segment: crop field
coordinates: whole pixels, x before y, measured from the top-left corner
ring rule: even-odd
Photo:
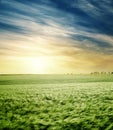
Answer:
[[[113,75],[109,75],[104,75],[0,75],[0,130],[113,130]]]

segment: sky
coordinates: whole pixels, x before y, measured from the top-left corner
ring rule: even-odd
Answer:
[[[77,74],[82,73],[88,73],[97,71],[99,72],[104,71],[108,72],[113,70],[113,0],[0,0],[0,73],[3,74],[9,73],[14,74],[51,74],[55,73],[58,74],[73,73]]]

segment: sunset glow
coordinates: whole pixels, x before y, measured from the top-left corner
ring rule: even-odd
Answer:
[[[95,71],[113,71],[113,7],[112,9],[113,3],[111,0],[107,1],[105,0],[99,1],[79,0],[81,1],[72,0],[68,1],[62,0],[63,1],[57,0],[53,1],[51,0],[43,1],[45,0],[40,0],[36,2],[35,0],[30,1],[28,0],[25,1],[21,0],[1,0],[0,3],[0,65],[0,73],[31,73],[35,74],[68,73],[89,73]]]

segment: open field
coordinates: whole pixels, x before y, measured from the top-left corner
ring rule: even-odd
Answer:
[[[0,75],[0,130],[113,130],[113,75]]]

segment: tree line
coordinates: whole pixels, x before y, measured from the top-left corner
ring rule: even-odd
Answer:
[[[99,74],[103,75],[104,74],[108,74],[106,75],[110,74],[109,75],[113,74],[113,72],[93,72],[89,73],[93,75],[94,74],[100,75]]]

